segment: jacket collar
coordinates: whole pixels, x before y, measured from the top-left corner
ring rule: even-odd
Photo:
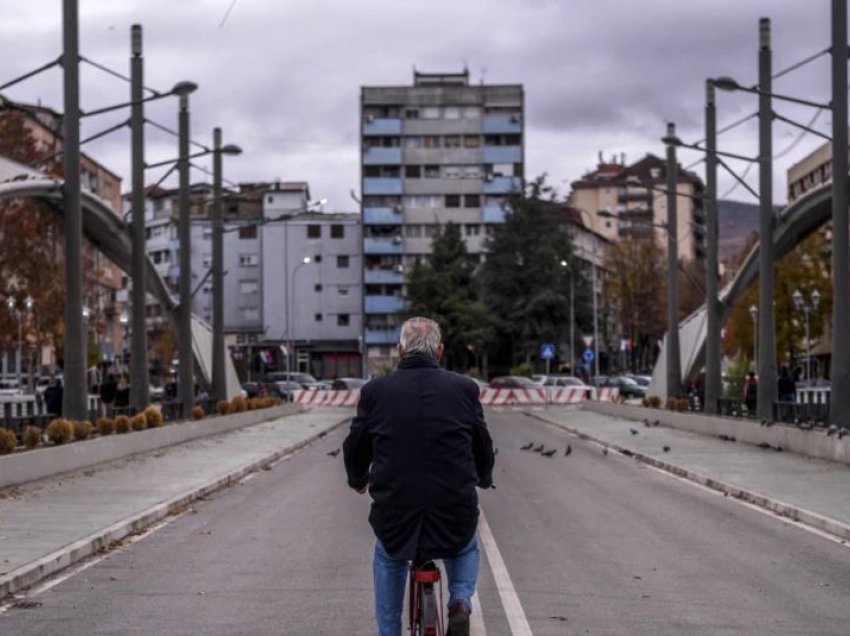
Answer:
[[[422,355],[414,355],[402,358],[397,366],[400,369],[419,368],[424,367],[439,368],[439,363],[432,358]]]

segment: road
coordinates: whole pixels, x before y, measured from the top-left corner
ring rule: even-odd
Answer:
[[[498,449],[495,489],[482,494],[481,506],[493,539],[482,563],[479,616],[489,634],[550,634],[772,634],[848,634],[850,585],[850,550],[845,546],[708,491],[572,437],[537,420],[509,410],[487,414]],[[278,464],[208,498],[146,536],[50,583],[51,587],[30,597],[36,607],[9,609],[0,616],[0,634],[30,635],[137,634],[374,634],[370,580],[372,537],[366,518],[369,500],[346,489],[341,458],[325,454],[340,446],[345,430],[339,430]],[[551,459],[519,448],[529,441],[559,450]],[[514,591],[521,609],[506,614],[503,603]],[[495,544],[505,569],[492,568]],[[568,443],[574,451],[566,458],[563,453]]]

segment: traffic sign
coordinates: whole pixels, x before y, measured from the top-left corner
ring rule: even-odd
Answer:
[[[593,350],[589,349],[585,349],[582,355],[584,362],[589,363],[593,361],[595,357]]]
[[[582,339],[585,345],[585,346],[589,348],[593,342],[593,336],[582,336]]]
[[[550,343],[545,343],[540,345],[540,358],[546,360],[550,360],[555,358],[556,348],[554,344]]]

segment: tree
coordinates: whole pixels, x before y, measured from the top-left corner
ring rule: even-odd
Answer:
[[[476,360],[477,354],[493,340],[496,321],[481,301],[474,276],[475,266],[468,253],[460,233],[460,226],[449,222],[432,241],[432,254],[423,262],[415,264],[407,283],[408,315],[412,316],[423,315],[440,323],[445,350],[444,361],[448,368],[465,372]]]
[[[545,174],[529,183],[524,190],[511,193],[505,205],[505,223],[496,226],[487,243],[488,256],[480,272],[485,301],[489,309],[500,318],[510,366],[515,366],[519,360],[529,362],[543,342],[563,342],[566,338],[570,318],[569,270],[560,263],[573,264],[572,244],[562,205],[556,202],[554,192],[545,182]]]

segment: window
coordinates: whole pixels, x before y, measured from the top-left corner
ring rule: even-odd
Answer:
[[[421,175],[421,166],[417,165],[406,165],[405,168],[405,178],[419,178]]]
[[[463,138],[463,144],[465,148],[480,148],[480,136],[474,135],[465,135]]]
[[[346,287],[341,286],[337,288],[338,294],[338,295],[343,296],[347,296],[349,293],[349,289]]]
[[[323,288],[322,284],[315,284],[314,287],[314,291],[317,292],[321,292]]]
[[[239,259],[240,265],[245,267],[250,266],[259,266],[259,254],[255,253],[246,253],[244,254],[240,254]]]
[[[479,166],[464,166],[462,173],[463,178],[470,179],[480,179],[482,174],[481,167]]]
[[[441,147],[441,137],[433,135],[429,135],[422,138],[422,148],[437,148]]]
[[[202,239],[205,240],[210,240],[212,236],[212,229],[209,227],[204,227],[202,230]]]
[[[407,119],[419,119],[419,109],[409,108],[404,110],[404,117]]]
[[[464,207],[469,208],[476,208],[480,207],[481,203],[480,199],[480,195],[476,194],[466,194],[464,201]]]
[[[241,315],[244,320],[250,320],[248,321],[258,320],[260,316],[258,307],[242,307],[240,310]]]
[[[202,288],[202,293],[205,294],[211,294],[213,291],[213,287],[212,283],[205,283]]]
[[[257,280],[251,279],[245,280],[240,280],[240,293],[245,294],[254,294],[259,292],[259,284]]]
[[[316,263],[321,263],[322,261],[322,256],[321,254],[317,254],[313,256],[312,260]]]
[[[319,313],[316,313],[315,316],[315,321],[317,322],[321,322],[323,319],[323,314]]]
[[[340,239],[344,238],[344,225],[340,224],[332,224],[330,228],[330,235],[332,239]]]
[[[424,174],[425,178],[440,178],[440,165],[425,165],[424,168]]]
[[[446,135],[444,139],[444,148],[461,148],[461,137],[458,135]]]
[[[404,139],[404,148],[420,148],[422,145],[422,138],[418,136],[405,136]]]
[[[466,236],[478,236],[480,233],[480,224],[468,224],[464,226]]]
[[[424,225],[425,236],[429,238],[434,238],[440,234],[440,226],[435,224]]]
[[[350,314],[337,314],[337,325],[345,327],[345,326],[349,326],[350,322]]]
[[[445,195],[445,208],[457,208],[461,207],[460,195],[454,194]]]
[[[349,268],[349,255],[337,255],[337,268]]]
[[[204,254],[202,258],[202,266],[206,268],[207,268],[211,267],[212,261],[212,257],[208,254]]]
[[[436,119],[440,117],[440,108],[436,107],[425,107],[420,109],[420,117],[424,119]]]
[[[272,197],[271,195],[267,197],[267,202],[268,204],[272,204],[274,201],[273,195]]]
[[[461,166],[443,166],[443,174],[444,178],[453,179],[460,178],[461,174]]]
[[[313,239],[321,237],[321,226],[317,224],[308,224],[306,230],[308,239]]]
[[[415,224],[409,224],[405,226],[405,235],[409,238],[420,238],[422,235],[422,226]]]
[[[238,235],[239,239],[256,239],[258,235],[256,225],[244,225],[239,227]]]

